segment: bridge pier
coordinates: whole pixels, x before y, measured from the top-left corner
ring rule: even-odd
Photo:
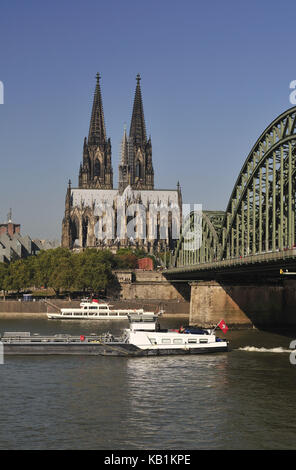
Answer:
[[[231,281],[224,282],[211,280],[212,281],[196,281],[191,283],[190,313],[189,324],[207,327],[215,325],[223,318],[228,325],[245,326],[287,326],[296,325],[296,280],[285,280],[279,283],[271,280],[260,283],[257,282]]]

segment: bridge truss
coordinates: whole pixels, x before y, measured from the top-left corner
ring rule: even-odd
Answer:
[[[192,228],[195,213],[191,214],[184,226],[182,235],[176,248],[172,261],[174,267],[195,265],[225,260],[249,258],[251,256],[275,253],[286,250],[290,252],[296,246],[295,233],[296,161],[296,106],[282,114],[269,125],[259,138],[251,150],[239,174],[229,200],[221,225],[216,227],[205,212],[202,216],[202,244],[194,250],[188,243],[188,233]]]

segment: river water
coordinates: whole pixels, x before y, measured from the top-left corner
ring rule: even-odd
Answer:
[[[296,338],[296,333],[266,332],[255,330],[236,331],[228,331],[227,336],[231,344],[232,352],[213,355],[153,357],[144,358],[67,356],[37,357],[6,357],[5,362],[0,368],[0,449],[71,449],[138,450],[161,449],[165,450],[184,449],[296,449],[296,409],[295,405],[296,369],[289,361],[289,345],[291,340]],[[106,331],[117,333],[128,324],[124,323],[64,322],[28,318],[28,319],[0,319],[0,331],[28,331],[42,333],[62,333],[81,334]],[[162,327],[178,327],[185,320],[176,318],[162,320]]]

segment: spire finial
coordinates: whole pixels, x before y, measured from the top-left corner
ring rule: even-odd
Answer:
[[[69,189],[71,189],[71,183],[72,185],[71,179],[69,179],[68,184]]]
[[[98,74],[97,72],[96,77],[97,82],[99,82],[101,78],[101,76],[99,72]]]
[[[7,219],[8,223],[11,223],[12,221],[12,210],[11,207],[7,215]]]
[[[138,73],[136,77],[137,83],[138,85],[140,83],[141,77],[139,73]]]

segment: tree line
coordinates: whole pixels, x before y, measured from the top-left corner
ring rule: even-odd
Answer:
[[[7,292],[12,291],[19,292],[22,290],[34,287],[44,289],[52,288],[57,294],[63,291],[79,291],[97,293],[103,291],[114,282],[114,276],[112,271],[116,269],[132,269],[136,268],[138,259],[148,255],[139,250],[120,249],[115,255],[108,250],[99,251],[95,249],[87,249],[81,252],[75,252],[60,247],[60,248],[42,251],[37,255],[17,260],[8,264],[4,263],[0,263],[0,290]]]

